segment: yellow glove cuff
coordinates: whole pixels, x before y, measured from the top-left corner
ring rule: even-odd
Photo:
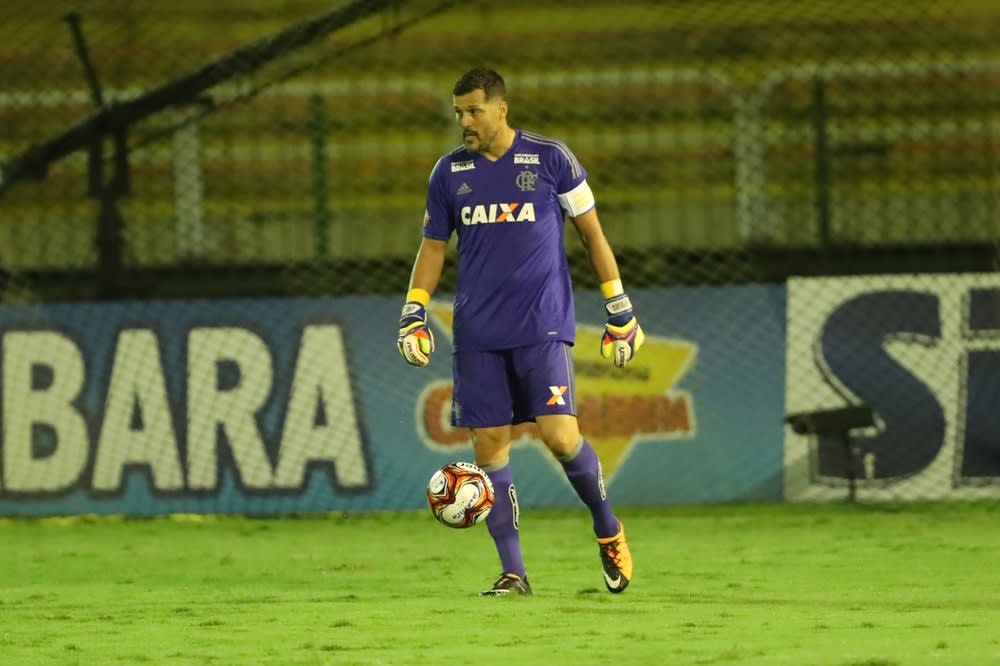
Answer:
[[[420,288],[412,288],[407,291],[406,301],[408,302],[415,301],[419,303],[423,306],[425,306],[429,303],[430,295],[428,291]]]
[[[603,296],[606,300],[624,293],[622,282],[619,278],[614,280],[610,280],[605,282],[600,285],[600,289]]]

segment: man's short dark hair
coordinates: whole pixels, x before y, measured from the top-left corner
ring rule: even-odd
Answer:
[[[495,70],[483,67],[476,67],[466,72],[455,84],[453,90],[453,95],[459,96],[468,94],[478,89],[483,90],[487,99],[506,99],[506,91],[504,79]]]

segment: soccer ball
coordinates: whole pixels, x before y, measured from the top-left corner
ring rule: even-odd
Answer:
[[[466,462],[454,462],[446,465],[433,474],[427,485],[427,497],[429,508],[436,519],[445,526],[456,528],[465,528],[470,527],[484,520],[491,511],[494,501],[494,490],[491,481],[485,472],[476,465]]]

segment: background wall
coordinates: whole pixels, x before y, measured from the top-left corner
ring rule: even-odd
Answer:
[[[0,515],[88,514],[245,513],[258,515],[339,510],[406,509],[423,507],[425,483],[444,462],[473,459],[466,431],[450,428],[450,302],[436,301],[432,307],[439,348],[429,368],[407,367],[394,348],[391,323],[398,317],[399,301],[392,296],[329,299],[175,302],[7,307],[0,311],[3,379]],[[581,301],[593,314],[579,324],[577,397],[581,424],[601,458],[608,483],[622,502],[637,505],[743,500],[777,500],[782,497],[783,287],[637,290],[636,302],[646,305],[647,346],[627,371],[613,372],[599,356],[600,304],[597,295],[581,294]],[[521,427],[512,457],[522,501],[529,506],[575,506],[578,501],[560,467],[534,436],[533,427]],[[775,346],[768,355],[736,360],[726,352],[733,342],[719,336],[720,323],[761,322],[762,309]],[[695,314],[680,327],[667,328],[659,313],[682,310]]]

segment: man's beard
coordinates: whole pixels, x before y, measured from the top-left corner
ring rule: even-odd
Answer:
[[[495,137],[495,133],[488,138],[484,138],[481,134],[476,133],[472,135],[463,135],[464,140],[473,139],[478,142],[478,148],[470,148],[476,152],[483,153],[488,151],[492,143],[492,141]]]

